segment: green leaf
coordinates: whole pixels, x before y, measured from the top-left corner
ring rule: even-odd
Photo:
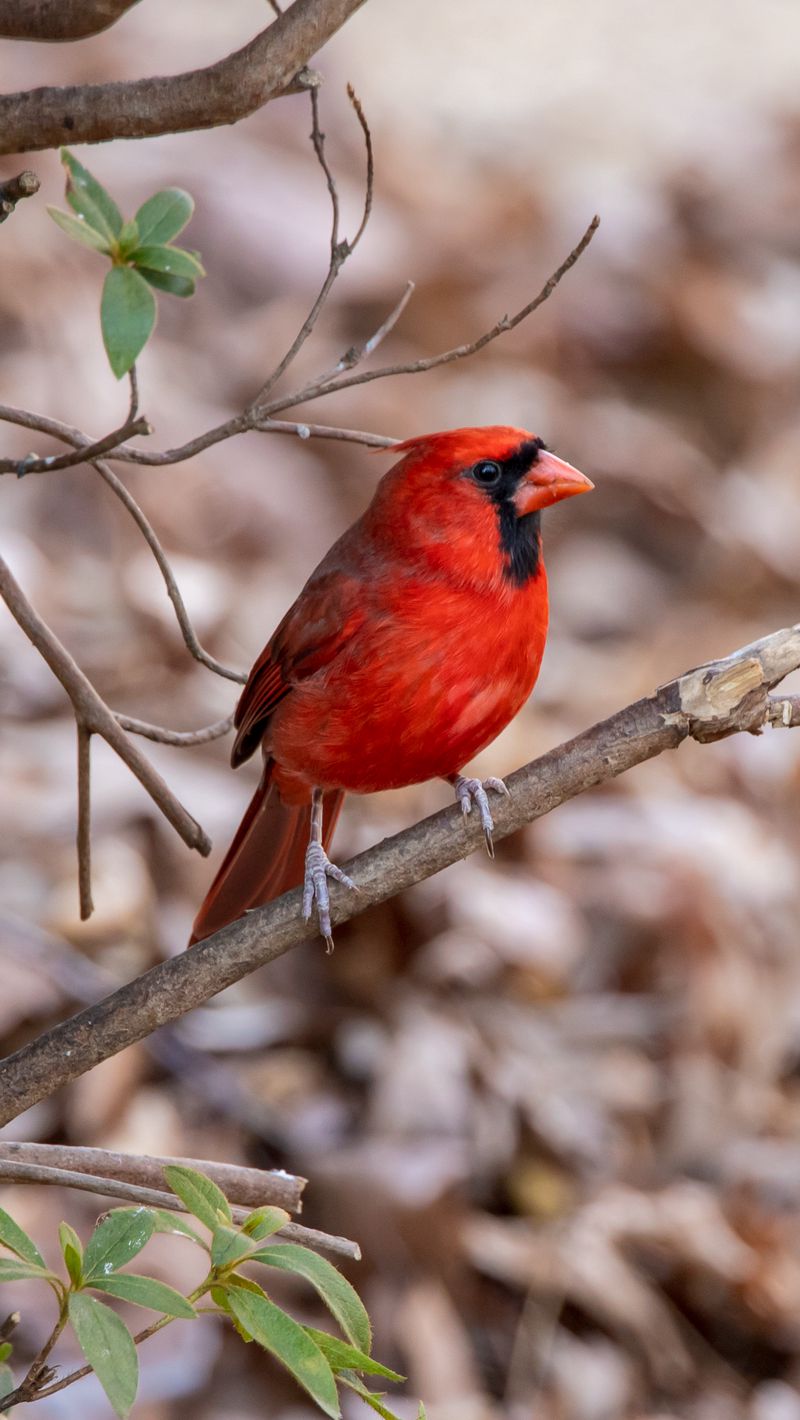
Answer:
[[[336,1420],[340,1411],[335,1379],[332,1371],[320,1348],[310,1338],[299,1324],[264,1296],[259,1297],[246,1290],[231,1288],[226,1295],[236,1318],[261,1346],[275,1356],[308,1392],[324,1412]]]
[[[196,1312],[191,1303],[180,1292],[158,1280],[136,1274],[119,1273],[102,1279],[93,1279],[91,1284],[93,1288],[143,1307],[175,1317],[190,1319],[196,1317]]]
[[[121,257],[128,259],[133,251],[139,246],[141,239],[136,221],[131,220],[124,223],[119,233],[118,244],[119,253]]]
[[[217,1268],[224,1268],[249,1255],[251,1250],[249,1240],[243,1236],[238,1230],[224,1225],[215,1227],[212,1243],[211,1254],[212,1265]]]
[[[128,1262],[143,1248],[154,1232],[154,1221],[150,1210],[144,1207],[113,1210],[96,1228],[86,1247],[83,1263],[84,1279],[87,1284],[97,1278],[104,1278]]]
[[[15,1388],[13,1374],[10,1368],[4,1364],[0,1364],[0,1398],[5,1398]]]
[[[141,274],[150,286],[169,293],[179,297],[185,298],[193,296],[196,288],[195,281],[186,278],[142,268]]]
[[[53,1275],[43,1268],[18,1258],[0,1258],[0,1282],[7,1282],[16,1280],[45,1279]]]
[[[347,1370],[380,1376],[395,1383],[401,1383],[405,1378],[339,1338],[310,1327],[304,1327],[305,1331],[320,1348],[335,1372]]]
[[[116,1414],[123,1420],[127,1417],[135,1400],[138,1383],[138,1358],[133,1338],[124,1323],[109,1307],[84,1293],[70,1293],[68,1303],[70,1320],[85,1358],[96,1374]]]
[[[190,220],[194,210],[194,199],[182,189],[170,188],[158,192],[146,201],[137,211],[135,219],[139,229],[141,243],[160,244],[168,242],[180,233]]]
[[[248,1279],[234,1276],[227,1281],[211,1288],[210,1293],[212,1299],[229,1317],[233,1325],[242,1339],[247,1343],[253,1342],[253,1336],[241,1323],[236,1316],[229,1300],[229,1288],[234,1285],[252,1292],[259,1296],[264,1296],[263,1290]]]
[[[105,278],[101,302],[101,325],[104,343],[113,373],[119,379],[129,371],[146,343],[155,325],[156,315],[155,299],[141,275],[129,267],[115,266],[110,269]]]
[[[144,268],[193,280],[206,275],[205,271],[199,260],[191,253],[181,248],[165,245],[148,245],[137,247],[131,254],[130,260],[139,268]]]
[[[182,1165],[168,1165],[163,1169],[168,1185],[187,1207],[191,1213],[213,1231],[219,1226],[221,1212],[222,1220],[230,1224],[232,1220],[230,1205],[221,1190],[206,1176]]]
[[[0,1344],[0,1364],[4,1363],[11,1354],[13,1347],[13,1343],[7,1341]]]
[[[80,1286],[82,1280],[83,1268],[82,1262],[83,1250],[80,1240],[76,1232],[68,1223],[62,1222],[59,1226],[59,1241],[71,1282],[76,1286]]]
[[[296,1273],[304,1277],[316,1290],[352,1344],[368,1354],[371,1349],[371,1328],[368,1314],[355,1289],[332,1264],[308,1248],[294,1244],[280,1244],[254,1252],[249,1260]]]
[[[187,1237],[207,1251],[209,1247],[204,1240],[181,1215],[174,1214],[165,1209],[155,1208],[151,1209],[155,1222],[154,1232],[164,1234],[173,1234]]]
[[[65,147],[60,149],[60,158],[66,170],[67,180],[66,196],[70,206],[92,226],[111,241],[119,235],[122,227],[122,216],[116,204],[102,185]]]
[[[56,223],[68,236],[84,245],[106,254],[110,254],[111,248],[108,240],[85,221],[62,211],[52,206],[47,206],[47,212]]]
[[[283,1209],[275,1206],[264,1206],[250,1212],[242,1225],[242,1232],[256,1240],[261,1240],[272,1235],[287,1224],[290,1220],[290,1214]]]
[[[0,1243],[18,1256],[39,1267],[45,1268],[46,1264],[35,1243],[4,1209],[0,1208]]]

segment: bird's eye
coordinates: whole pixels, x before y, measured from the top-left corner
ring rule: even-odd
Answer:
[[[472,473],[475,481],[483,487],[489,488],[497,485],[502,475],[501,467],[497,462],[486,460],[478,462],[473,468]]]

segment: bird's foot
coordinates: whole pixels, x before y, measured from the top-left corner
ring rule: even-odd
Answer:
[[[357,892],[359,890],[354,882],[335,864],[330,861],[325,850],[319,842],[312,841],[306,850],[303,902],[302,908],[304,920],[309,921],[315,906],[320,930],[326,942],[326,948],[329,954],[333,950],[333,946],[328,885],[328,877]]]
[[[454,790],[464,816],[471,814],[473,803],[477,806],[483,831],[487,853],[493,859],[495,855],[492,835],[494,826],[486,790],[490,790],[509,797],[509,791],[502,778],[490,777],[483,781],[458,775],[453,782]]]

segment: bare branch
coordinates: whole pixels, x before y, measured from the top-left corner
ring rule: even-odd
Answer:
[[[26,635],[42,656],[69,696],[78,726],[88,734],[96,733],[106,741],[139,780],[157,806],[187,845],[205,856],[210,850],[210,841],[200,826],[175,797],[161,777],[120,726],[114,716],[65,648],[31,606],[4,560],[0,557],[0,594]]]
[[[497,803],[495,837],[502,839],[574,797],[691,738],[704,743],[741,731],[756,732],[770,719],[770,690],[800,665],[800,624],[777,632],[720,660],[686,673],[512,774],[506,781],[511,795]],[[309,930],[301,915],[301,888],[249,913],[183,954],[172,957],[22,1048],[0,1065],[0,1125],[6,1123],[61,1086],[307,939]],[[483,842],[482,826],[453,806],[386,840],[343,866],[360,889],[357,896],[334,884],[332,890],[332,921],[338,924],[466,856]]]
[[[0,223],[4,222],[14,211],[17,203],[21,200],[33,196],[39,191],[40,183],[36,174],[29,170],[25,170],[16,176],[0,184]]]
[[[83,443],[70,454],[39,458],[32,454],[22,460],[0,459],[0,474],[14,472],[20,477],[30,474],[56,471],[84,463],[92,462],[102,455],[111,451],[131,437],[153,433],[147,419],[129,416],[123,425],[97,441]]]
[[[91,882],[91,766],[90,759],[91,733],[79,719],[77,725],[78,769],[77,784],[78,788],[77,839],[80,920],[87,920],[94,911]]]
[[[220,1162],[168,1156],[141,1156],[94,1148],[2,1140],[0,1144],[0,1160],[8,1164],[34,1164],[52,1170],[67,1170],[102,1179],[113,1179],[145,1188],[164,1188],[163,1168],[168,1165],[178,1165],[202,1171],[220,1187],[232,1203],[251,1208],[271,1204],[297,1213],[302,1207],[302,1196],[307,1179],[280,1171],[270,1171]]]
[[[130,717],[117,712],[115,717],[121,728],[129,733],[137,734],[152,741],[179,747],[191,747],[216,740],[229,732],[233,725],[233,714],[201,729],[187,732],[175,731]]]
[[[36,41],[72,41],[99,33],[112,25],[139,0],[0,0],[0,38],[11,38]]]
[[[365,189],[365,198],[361,222],[354,236],[349,243],[349,252],[354,251],[363,236],[371,214],[374,192],[374,156],[371,132],[362,105],[356,94],[352,85],[348,83],[347,88],[348,97],[355,112],[363,133],[365,143],[367,167]]]
[[[0,153],[14,153],[71,144],[100,142],[115,138],[140,138],[165,133],[207,128],[236,122],[277,97],[309,86],[316,76],[299,72],[365,0],[295,0],[291,7],[244,47],[208,68],[171,76],[85,86],[49,87],[0,96]]]

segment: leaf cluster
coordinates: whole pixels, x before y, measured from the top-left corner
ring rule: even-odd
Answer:
[[[183,1215],[152,1207],[121,1207],[103,1216],[84,1248],[74,1229],[67,1223],[60,1224],[59,1240],[67,1278],[50,1269],[32,1238],[0,1208],[0,1246],[13,1255],[0,1257],[0,1281],[41,1280],[52,1288],[60,1304],[55,1336],[68,1324],[118,1416],[126,1420],[139,1387],[137,1343],[176,1319],[196,1320],[200,1298],[210,1297],[209,1310],[228,1319],[245,1342],[255,1342],[286,1368],[328,1417],[340,1417],[339,1386],[348,1387],[385,1420],[397,1420],[380,1395],[368,1389],[364,1376],[400,1383],[404,1378],[373,1358],[370,1320],[358,1293],[333,1264],[308,1247],[274,1239],[291,1218],[285,1210],[271,1205],[252,1210],[240,1225],[234,1223],[230,1203],[216,1184],[205,1175],[183,1166],[168,1166],[164,1171],[169,1186],[208,1237]],[[158,1233],[175,1233],[190,1240],[207,1254],[207,1274],[188,1297],[156,1278],[123,1270]],[[315,1290],[341,1332],[341,1336],[301,1324],[273,1301],[262,1283],[241,1270],[245,1267],[295,1273]],[[117,1298],[160,1314],[157,1321],[134,1338],[119,1314],[103,1298]],[[6,1362],[10,1346],[0,1352],[0,1396],[9,1394],[13,1384]]]
[[[104,282],[100,310],[103,340],[113,373],[120,378],[129,371],[155,328],[157,309],[153,288],[182,298],[194,295],[197,279],[206,275],[197,253],[172,244],[187,224],[194,212],[194,201],[188,193],[175,187],[158,191],[141,205],[133,218],[125,221],[116,203],[104,187],[65,147],[59,151],[66,174],[66,198],[72,213],[50,206],[47,210],[55,222],[69,237],[109,258],[111,265]]]

